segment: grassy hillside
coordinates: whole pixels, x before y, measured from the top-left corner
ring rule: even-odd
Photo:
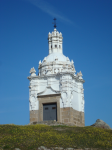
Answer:
[[[70,127],[59,125],[61,126],[57,126],[37,125],[29,125],[25,126],[13,125],[0,125],[0,148],[6,149],[9,150],[14,150],[14,148],[19,148],[22,150],[37,150],[39,146],[44,146],[48,148],[52,147],[75,148],[97,148],[110,150],[111,147],[112,149],[112,130],[107,129],[103,129],[91,127],[90,126],[86,127]]]

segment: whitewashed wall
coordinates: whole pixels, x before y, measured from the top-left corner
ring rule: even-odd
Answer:
[[[30,106],[29,104],[30,110],[39,110],[39,105],[37,95],[45,95],[61,93],[60,104],[60,108],[67,107],[71,107],[76,110],[84,112],[84,100],[83,87],[83,83],[78,81],[77,80],[75,76],[68,74],[59,74],[55,76],[44,77],[40,79],[39,80],[38,76],[33,76],[33,77],[30,81],[30,89],[29,96]]]

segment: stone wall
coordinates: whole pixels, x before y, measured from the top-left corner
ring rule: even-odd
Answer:
[[[75,110],[71,107],[67,107],[65,108],[61,108],[61,122],[63,123],[70,124],[71,123],[77,126],[84,127],[85,125],[84,112],[80,112],[76,110]]]
[[[30,122],[38,121],[38,110],[31,110],[30,113]]]

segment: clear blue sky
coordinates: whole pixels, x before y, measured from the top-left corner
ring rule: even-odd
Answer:
[[[56,17],[57,19],[57,31],[62,32],[63,38],[63,54],[71,59],[73,59],[76,71],[76,73],[81,70],[83,77],[85,81],[84,86],[85,112],[85,126],[92,125],[98,118],[106,122],[112,129],[112,0],[43,0],[0,0],[0,124],[6,124],[13,123],[19,125],[24,125],[29,123],[29,80],[26,78],[30,75],[29,71],[33,66],[36,70],[36,74],[38,74],[38,65],[39,61],[44,59],[44,57],[48,55],[48,40],[47,42],[48,33],[53,31],[53,18]]]

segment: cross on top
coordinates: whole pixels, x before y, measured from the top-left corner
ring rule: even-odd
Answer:
[[[53,25],[54,23],[54,28],[58,27],[56,25],[56,18],[52,19],[54,20]]]

